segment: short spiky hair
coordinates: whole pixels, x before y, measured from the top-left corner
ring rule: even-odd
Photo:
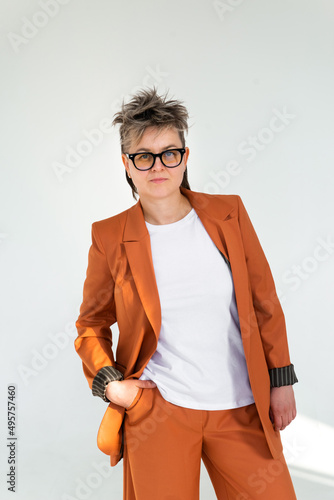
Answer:
[[[120,124],[120,135],[121,149],[122,153],[128,153],[132,141],[139,142],[146,129],[153,126],[159,130],[174,128],[178,131],[183,147],[185,146],[185,140],[184,133],[188,131],[188,111],[181,101],[167,99],[167,94],[159,96],[156,88],[150,88],[141,90],[134,95],[128,103],[122,103],[121,110],[114,115],[113,125]],[[126,175],[127,182],[130,184],[134,198],[136,199],[137,190],[132,180]],[[187,177],[187,171],[186,169],[181,186],[190,189]]]

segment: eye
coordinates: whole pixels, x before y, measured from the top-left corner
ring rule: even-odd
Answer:
[[[145,153],[137,155],[137,159],[140,160],[145,160],[149,159],[151,155],[147,153]]]
[[[176,153],[175,151],[171,150],[170,151],[166,151],[164,152],[164,156],[169,159],[174,158]]]

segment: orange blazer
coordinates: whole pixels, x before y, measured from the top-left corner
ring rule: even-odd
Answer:
[[[83,370],[91,389],[94,377],[103,366],[113,366],[123,373],[125,378],[139,378],[150,358],[156,350],[161,324],[161,310],[152,259],[149,234],[146,227],[141,205],[139,200],[133,207],[115,216],[92,224],[92,240],[80,314],[77,323],[78,336],[75,340],[75,348],[83,363]],[[182,194],[186,196],[195,210],[212,240],[230,266],[234,283],[241,333],[252,391],[269,447],[274,458],[278,458],[283,450],[278,432],[274,431],[269,415],[270,399],[270,382],[268,370],[288,366],[290,362],[284,315],[277,296],[270,268],[248,215],[239,196],[235,195],[213,195],[195,192],[181,188]],[[107,408],[99,429],[97,442],[100,449],[110,456],[110,465],[115,465],[122,457],[122,425],[125,409],[110,402]],[[114,357],[110,326],[117,322],[119,330],[119,338]]]

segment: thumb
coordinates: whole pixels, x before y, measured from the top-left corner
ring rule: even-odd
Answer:
[[[138,380],[138,381],[136,385],[141,388],[152,388],[156,387],[156,385],[153,381],[149,380]]]

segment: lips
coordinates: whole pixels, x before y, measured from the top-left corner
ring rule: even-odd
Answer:
[[[167,180],[166,178],[155,178],[153,179],[149,182],[158,183],[156,184],[161,183]]]

